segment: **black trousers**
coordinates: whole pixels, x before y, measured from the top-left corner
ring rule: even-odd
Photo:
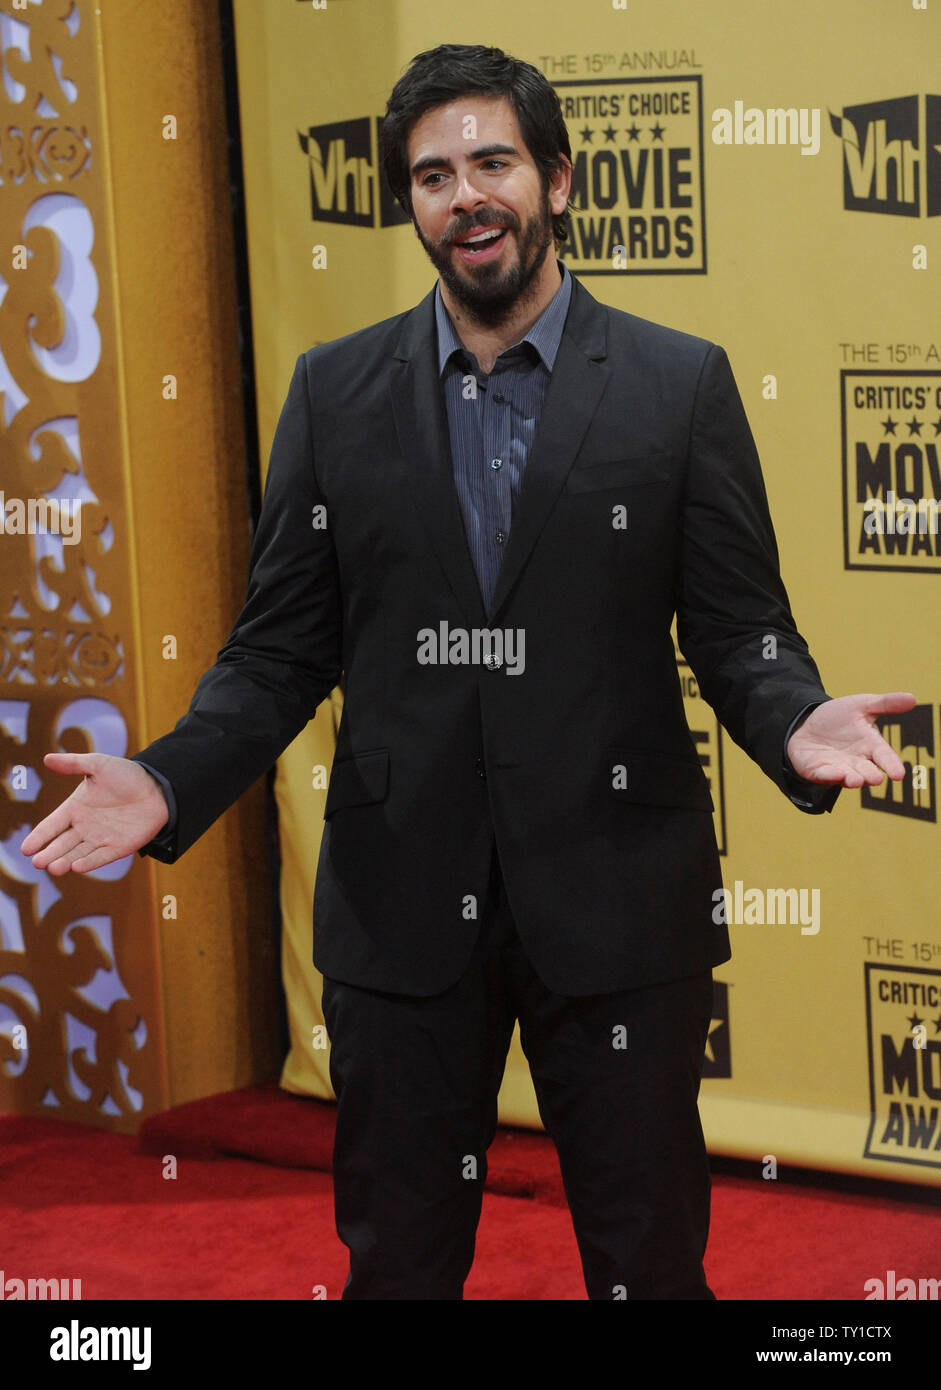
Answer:
[[[462,978],[443,994],[428,998],[393,995],[324,979],[323,1011],[331,1043],[330,1073],[338,1104],[334,1157],[335,1207],[337,1231],[351,1253],[343,1299],[460,1300],[473,1257],[490,1145],[497,1125],[497,1097],[517,1017],[544,1127],[556,1145],[590,1300],[713,1299],[701,1267],[709,1226],[710,1176],[697,1102],[701,1069],[712,1004],[711,971],[661,985],[576,999],[546,989],[525,955],[513,923],[495,854],[489,892],[472,961]]]

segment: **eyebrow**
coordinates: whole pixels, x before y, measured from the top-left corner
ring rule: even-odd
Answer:
[[[410,171],[413,178],[429,169],[452,168],[451,161],[443,155],[428,155],[416,161],[412,166]],[[507,154],[519,157],[519,152],[515,147],[505,144],[495,143],[486,146],[478,147],[467,157],[472,160],[480,160],[499,154]]]

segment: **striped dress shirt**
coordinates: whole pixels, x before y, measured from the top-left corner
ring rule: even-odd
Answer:
[[[557,261],[563,278],[556,294],[522,340],[501,353],[488,376],[481,371],[476,356],[462,345],[442,298],[439,281],[435,296],[439,374],[443,380],[455,484],[468,544],[486,610],[490,611],[505,549],[518,503],[526,462],[542,411],[546,390],[559,346],[572,292],[571,275],[562,263]]]

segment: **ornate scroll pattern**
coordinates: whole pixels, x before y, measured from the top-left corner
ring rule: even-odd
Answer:
[[[70,783],[46,771],[41,756],[51,750],[125,753],[135,718],[127,637],[132,625],[114,318],[109,293],[111,249],[105,237],[103,148],[96,88],[94,8],[90,0],[46,0],[22,8],[13,0],[0,0],[0,753],[0,1105],[127,1128],[160,1102],[156,1049],[145,1019],[154,1015],[156,987],[145,869],[134,870],[134,856],[89,875],[54,879],[20,854],[22,838],[68,793]]]

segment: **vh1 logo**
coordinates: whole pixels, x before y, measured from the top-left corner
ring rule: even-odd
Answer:
[[[378,157],[379,139],[383,119],[369,116],[310,127],[306,133],[298,132],[299,145],[307,158],[309,167],[312,220],[373,228],[402,224],[409,220],[392,195]]]
[[[930,822],[937,822],[937,802],[936,798],[937,776],[933,705],[916,705],[907,712],[879,716],[875,723],[882,736],[906,766],[906,777],[899,783],[886,778],[881,785],[861,787],[861,804],[863,809],[882,811]]]
[[[842,116],[830,113],[831,128],[843,145],[844,205],[846,209],[913,217],[941,215],[941,97],[932,95],[921,98],[915,95],[843,108]],[[923,120],[919,107],[923,99]]]

